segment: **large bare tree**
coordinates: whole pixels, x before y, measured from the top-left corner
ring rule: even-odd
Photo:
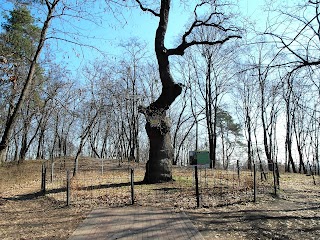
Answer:
[[[155,50],[160,78],[162,85],[162,91],[159,98],[146,107],[140,106],[139,111],[145,115],[147,121],[145,126],[150,142],[149,159],[147,163],[147,169],[145,175],[145,182],[152,183],[172,180],[172,172],[171,168],[173,160],[173,150],[171,142],[170,129],[170,121],[167,115],[167,111],[176,98],[181,94],[183,86],[175,82],[172,76],[170,67],[169,56],[178,55],[182,56],[189,47],[196,45],[213,45],[222,44],[231,39],[240,38],[237,27],[230,26],[230,15],[222,13],[227,4],[221,4],[218,0],[206,1],[201,1],[195,5],[194,12],[194,20],[182,35],[180,43],[175,48],[167,49],[165,46],[165,42],[171,4],[171,0],[161,0],[159,10],[155,10],[138,0],[134,1],[139,5],[140,9],[153,15],[159,19],[159,23],[155,35]],[[193,32],[200,27],[215,28],[224,33],[219,39],[212,39],[200,40],[193,37]],[[208,14],[199,14],[204,10],[210,10]]]

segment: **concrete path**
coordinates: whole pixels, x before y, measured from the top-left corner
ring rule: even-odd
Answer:
[[[70,240],[89,240],[103,239],[112,240],[116,239],[127,240],[145,240],[149,239],[156,240],[186,240],[190,239],[195,240],[203,240],[203,238],[196,228],[184,213],[176,213],[167,209],[148,208],[140,207],[125,207],[121,208],[99,208],[92,211],[89,215],[79,226],[69,239]]]

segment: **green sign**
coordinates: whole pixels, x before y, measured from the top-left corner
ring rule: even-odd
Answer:
[[[190,164],[193,165],[210,165],[210,162],[209,151],[191,151],[189,152],[189,156]]]

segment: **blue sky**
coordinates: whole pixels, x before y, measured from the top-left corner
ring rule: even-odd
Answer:
[[[121,49],[118,44],[127,42],[134,38],[146,43],[149,50],[153,54],[153,49],[154,37],[158,19],[150,14],[143,12],[138,9],[129,10],[127,9],[122,9],[117,21],[114,15],[106,12],[103,16],[104,19],[98,24],[93,24],[87,21],[71,19],[69,24],[68,22],[53,21],[51,30],[58,29],[63,29],[67,32],[71,32],[80,31],[81,35],[88,36],[90,38],[82,37],[75,39],[81,43],[91,45],[106,53],[109,58],[114,58],[121,57]],[[82,67],[87,62],[102,57],[98,52],[92,49],[78,46],[61,41],[54,40],[49,42],[51,51],[55,54],[54,57],[58,62],[61,61],[68,63],[70,70],[74,71]],[[174,47],[174,44],[177,40],[177,36],[183,32],[184,27],[192,13],[192,8],[188,12],[180,6],[176,1],[172,1],[173,3],[171,10],[166,41],[167,48]],[[261,16],[260,11],[264,0],[239,0],[242,13],[254,17]],[[0,0],[0,11],[8,10],[9,6],[5,4],[7,1]],[[101,4],[93,7],[99,11]],[[71,25],[73,24],[80,29],[75,30]],[[65,36],[61,35],[62,39]]]
[[[150,14],[140,11],[140,9],[130,10],[122,9],[123,18],[119,17],[122,21],[118,21],[111,15],[106,18],[106,22],[102,27],[94,26],[90,29],[91,35],[95,35],[99,40],[93,41],[95,45],[99,47],[103,51],[107,53],[110,58],[122,55],[119,44],[129,41],[131,38],[135,38],[147,44],[147,48],[153,53],[154,36],[158,22],[158,19]],[[178,4],[173,1],[173,5],[171,8],[169,23],[166,38],[166,47],[169,48],[174,47],[174,44],[185,28],[184,27],[187,23],[190,16],[192,16],[192,10],[186,13],[186,11]],[[253,17],[262,15],[256,14],[261,9],[258,4],[262,5],[264,1],[262,0],[240,0],[242,13]],[[99,54],[91,50],[85,50],[82,57],[80,56],[74,62],[75,65],[81,65],[88,60],[92,60],[96,57],[99,57]]]

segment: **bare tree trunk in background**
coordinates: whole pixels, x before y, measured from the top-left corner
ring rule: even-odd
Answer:
[[[300,129],[298,129],[297,123],[295,122],[300,120],[296,120],[294,123],[294,129],[296,137],[296,144],[298,152],[299,160],[299,173],[301,173],[303,169],[303,173],[306,174],[307,172],[307,171],[303,158],[303,149],[305,145],[305,140],[306,142],[304,135],[303,137],[302,130]]]
[[[314,110],[312,118],[313,118],[312,124],[313,126],[313,133],[311,133],[311,142],[313,146],[313,162],[314,174],[316,175],[320,175],[320,171],[319,156],[319,125],[317,116],[317,112],[318,111]]]
[[[252,78],[252,74],[239,71],[241,72],[237,74],[238,80],[237,89],[236,94],[237,92],[237,97],[241,99],[241,103],[240,107],[243,113],[244,129],[245,133],[247,150],[247,169],[252,170],[253,165],[254,161],[253,156],[253,118],[252,120],[253,114],[253,110],[254,106],[257,102],[255,98],[255,93],[257,88],[254,87],[258,85],[254,82],[254,78]]]
[[[95,114],[82,133],[80,138],[80,142],[79,145],[78,150],[75,157],[74,162],[73,176],[77,176],[76,175],[78,172],[78,167],[79,157],[82,151],[86,139],[91,132],[92,127],[93,127],[96,122],[96,119],[98,115],[99,111],[97,109]]]
[[[41,126],[39,134],[38,145],[37,150],[36,159],[43,159],[44,157],[44,148],[43,150],[44,140],[45,128],[42,126]]]
[[[31,62],[27,78],[19,98],[12,113],[9,117],[4,130],[0,143],[0,164],[6,160],[6,155],[8,147],[10,135],[17,119],[22,106],[25,99],[29,93],[29,88],[32,84],[38,60],[46,39],[46,34],[53,16],[54,9],[60,0],[55,0],[51,3],[46,1],[47,8],[48,10],[45,22],[44,22],[41,33],[38,46],[34,56]]]
[[[295,173],[297,172],[294,161],[293,162],[292,149],[292,119],[290,111],[290,103],[288,100],[286,103],[286,140],[285,140],[287,156],[288,156],[288,160],[286,168],[287,173],[288,172],[290,172],[290,165],[291,167],[293,172]]]
[[[179,161],[180,158],[181,160],[181,151],[184,144],[192,129],[195,124],[196,118],[194,114],[186,117],[184,117],[184,115],[189,99],[192,107],[193,102],[192,98],[188,99],[186,93],[188,92],[184,91],[184,95],[180,98],[182,98],[182,106],[180,106],[181,110],[179,108],[179,112],[175,110],[173,111],[177,112],[177,116],[174,118],[178,118],[177,119],[175,124],[176,126],[173,132],[173,147],[175,151],[174,162],[173,160],[173,165],[178,165]],[[190,121],[192,121],[191,125],[187,129],[182,130],[184,125]],[[193,113],[195,112],[192,109]]]
[[[271,145],[269,145],[268,140],[268,134],[266,121],[265,116],[266,113],[264,104],[265,104],[264,98],[265,98],[264,94],[264,90],[261,90],[261,116],[263,131],[263,138],[264,148],[267,159],[268,167],[269,171],[272,171],[273,169],[273,163],[271,151]]]
[[[246,111],[245,123],[247,130],[248,137],[247,142],[247,154],[248,160],[247,165],[247,169],[250,170],[252,169],[253,162],[252,155],[252,137],[251,122],[251,118],[248,109],[244,110]]]
[[[205,104],[206,118],[208,133],[209,146],[210,162],[210,168],[215,168],[216,164],[216,158],[217,138],[217,120],[216,122],[217,110],[218,106],[217,105],[217,97],[216,95],[213,102],[212,89],[211,75],[212,69],[211,70],[212,62],[212,53],[209,51],[205,51],[204,55],[206,59],[207,70],[206,73],[206,79],[205,100]],[[215,93],[217,93],[216,90]]]
[[[260,150],[258,146],[259,146],[258,143],[257,133],[257,129],[258,128],[254,127],[254,131],[253,131],[255,138],[255,142],[257,154],[259,161],[259,167],[261,174],[261,180],[267,180],[267,177],[265,172],[263,166],[260,154]]]
[[[285,171],[290,173],[290,165],[291,167],[293,172],[296,173],[297,172],[294,161],[293,162],[292,149],[292,131],[294,118],[293,120],[294,113],[293,115],[292,111],[294,111],[294,110],[292,106],[293,90],[293,79],[290,74],[289,74],[286,79],[288,81],[284,82],[285,87],[284,92],[284,96],[286,115],[286,131],[285,150],[287,158],[286,167]]]
[[[7,119],[6,126],[8,125],[8,120],[9,122],[10,117],[13,113],[15,105],[14,100],[15,97],[17,93],[17,83],[16,78],[17,80],[16,71],[16,67],[14,70],[15,76],[13,76],[14,81],[12,81],[11,96],[9,100],[9,106]],[[3,154],[1,150],[1,145],[0,148],[0,165],[4,162],[6,161],[8,152],[9,150],[9,146],[7,145],[3,151]],[[16,161],[18,157],[18,146],[17,141],[15,136],[15,148],[14,161]]]
[[[275,98],[274,94],[276,93],[271,90],[277,88],[272,85],[272,87],[268,86],[267,77],[268,77],[268,73],[270,69],[262,69],[261,54],[259,57],[258,70],[258,74],[260,95],[260,110],[262,125],[263,137],[263,141],[265,153],[267,159],[268,167],[269,171],[273,171],[274,166],[273,151],[275,143],[273,138],[275,133],[273,132],[276,121],[276,110],[274,98]],[[269,106],[269,111],[266,110]]]

